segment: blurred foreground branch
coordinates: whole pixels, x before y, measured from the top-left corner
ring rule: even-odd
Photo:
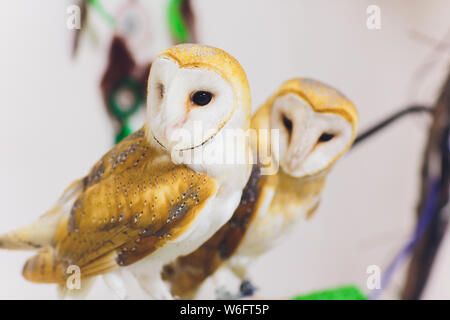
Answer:
[[[450,115],[450,73],[449,73],[443,87],[440,95],[434,107],[433,120],[429,133],[422,166],[421,195],[417,210],[419,217],[423,210],[430,192],[430,181],[437,176],[439,176],[439,188],[438,203],[436,211],[433,216],[427,229],[419,241],[413,252],[411,262],[408,269],[405,285],[402,295],[402,299],[419,299],[424,290],[437,253],[440,245],[448,226],[448,216],[445,212],[449,197],[449,189],[450,185],[449,172],[450,163],[449,158],[449,137]]]

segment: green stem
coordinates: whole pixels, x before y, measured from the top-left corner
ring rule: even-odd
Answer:
[[[167,10],[168,17],[169,29],[172,35],[176,42],[181,43],[188,42],[190,38],[190,34],[186,23],[184,20],[183,15],[181,11],[181,7],[183,0],[170,0],[168,6],[168,12]]]
[[[99,14],[109,25],[113,27],[115,25],[115,21],[113,17],[105,10],[103,6],[100,2],[100,0],[87,0],[88,2]]]

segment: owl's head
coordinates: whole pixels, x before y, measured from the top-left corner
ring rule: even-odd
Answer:
[[[261,109],[261,115],[255,115],[252,125],[259,126],[262,118],[266,118],[267,124],[270,128],[279,130],[279,153],[274,155],[284,172],[295,177],[302,177],[315,175],[325,171],[333,164],[348,150],[355,139],[358,119],[357,111],[353,104],[341,93],[335,89],[318,81],[307,79],[293,79],[284,83],[275,95],[271,97]]]
[[[207,145],[214,143],[214,138],[224,127],[231,128],[248,129],[250,122],[250,112],[251,108],[249,88],[245,72],[239,63],[230,55],[219,49],[207,46],[191,44],[183,44],[172,47],[161,53],[153,63],[149,77],[147,105],[147,123],[151,133],[150,139],[155,139],[159,145],[172,152],[179,152],[202,149]],[[183,133],[181,138],[179,132]]]

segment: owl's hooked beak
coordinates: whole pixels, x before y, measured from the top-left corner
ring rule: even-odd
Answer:
[[[315,149],[318,140],[321,134],[319,131],[304,125],[303,126],[299,125],[294,131],[287,149],[284,159],[282,159],[281,165],[285,171],[295,176],[296,174],[301,168],[303,164],[306,159],[311,153]],[[316,132],[310,132],[312,131],[318,131]]]
[[[176,142],[174,138],[174,137],[178,136],[177,131],[178,130],[180,130],[187,121],[187,117],[183,117],[182,119],[175,122],[176,123],[168,124],[166,127],[164,131],[164,134],[166,139],[169,143],[170,144],[174,142]]]
[[[164,99],[161,103],[159,114],[154,117],[158,119],[158,126],[154,126],[152,129],[155,141],[165,149],[170,150],[174,148],[180,141],[180,137],[188,138],[190,137],[186,137],[186,130],[183,130],[183,127],[188,120],[187,113],[180,110],[176,110],[175,112],[168,107],[166,99]]]
[[[282,113],[282,118],[284,126],[287,127],[288,135],[287,149],[285,154],[281,161],[281,165],[285,171],[289,172],[289,173],[297,171],[306,157],[312,151],[312,146],[307,145],[309,125],[308,116],[305,110],[297,109],[290,110],[289,115]]]

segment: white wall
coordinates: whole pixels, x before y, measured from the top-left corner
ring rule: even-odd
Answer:
[[[194,2],[198,20],[199,37],[202,42],[225,49],[242,63],[248,74],[255,109],[286,79],[297,76],[317,78],[340,89],[353,100],[360,112],[360,128],[364,128],[404,105],[413,102],[432,103],[447,66],[449,56],[442,50],[432,56],[434,63],[430,72],[419,72],[422,65],[429,60],[434,43],[448,31],[449,1],[378,0],[374,1],[350,0],[333,1],[321,0],[246,0],[198,0]],[[99,79],[105,65],[106,49],[102,43],[97,48],[84,39],[81,54],[75,63],[70,58],[71,33],[66,28],[66,8],[70,1],[50,0],[45,1],[18,0],[0,3],[0,86],[1,90],[0,143],[0,233],[5,232],[31,221],[48,208],[60,193],[72,180],[81,176],[111,146],[113,131],[102,107],[99,92]],[[373,264],[385,267],[392,257],[406,240],[413,225],[418,192],[419,170],[427,123],[422,117],[406,120],[359,147],[339,162],[330,176],[319,211],[290,241],[262,257],[252,269],[252,278],[259,287],[262,297],[284,297],[337,285],[355,283],[365,288],[367,266]],[[0,252],[0,298],[52,298],[56,296],[54,286],[29,284],[21,276],[21,269],[30,252]],[[366,8],[370,3],[381,6],[382,30],[371,31],[366,28]],[[433,283],[427,294],[439,298],[450,298],[450,287],[442,285],[446,273],[434,274]],[[395,298],[401,287],[401,278],[397,278],[384,297]],[[101,283],[91,297],[109,297]]]

